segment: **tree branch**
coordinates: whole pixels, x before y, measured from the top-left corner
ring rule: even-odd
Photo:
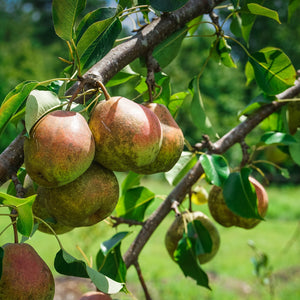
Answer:
[[[156,19],[146,26],[129,40],[113,48],[109,53],[90,69],[85,73],[82,79],[85,84],[85,90],[95,87],[96,82],[99,81],[105,84],[115,75],[127,65],[139,57],[145,55],[149,50],[153,48],[177,30],[181,28],[188,22],[200,15],[210,13],[214,7],[226,0],[190,0],[185,6],[171,13],[164,14],[161,18]],[[17,172],[23,162],[23,148],[24,136],[18,136],[6,150],[0,155],[0,186],[8,180],[12,174]],[[66,93],[66,95],[73,95],[78,89],[81,82],[77,81]],[[87,95],[86,99],[93,96]]]
[[[181,203],[190,189],[197,181],[204,172],[199,160],[195,165],[174,188],[162,204],[152,213],[127,251],[124,255],[124,260],[128,269],[136,260],[141,251],[157,227],[172,209],[172,204],[174,200]],[[284,102],[274,101],[271,103],[263,106],[255,113],[249,117],[243,122],[238,125],[212,145],[212,153],[222,154],[235,144],[243,140],[247,134],[253,130],[258,124],[285,104]],[[297,81],[294,86],[290,88],[283,93],[277,96],[278,99],[289,99],[297,96],[300,92],[300,81]]]

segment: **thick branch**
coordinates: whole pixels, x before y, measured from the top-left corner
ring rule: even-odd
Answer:
[[[139,254],[157,227],[172,209],[172,202],[175,200],[181,203],[184,199],[189,190],[197,181],[204,172],[199,160],[195,165],[171,192],[165,200],[148,219],[136,238],[127,251],[124,256],[124,260],[127,267],[131,266],[136,261]],[[254,114],[241,123],[213,144],[212,152],[221,154],[226,152],[231,147],[235,144],[243,140],[247,134],[253,130],[258,124],[278,109],[285,104],[283,102],[275,101],[262,107]],[[278,99],[286,99],[296,97],[300,92],[300,81],[297,81],[295,85],[278,96]]]
[[[115,47],[102,59],[90,69],[86,73],[83,77],[85,79],[93,79],[87,81],[86,89],[94,88],[92,84],[94,80],[100,81],[106,83],[123,68],[137,58],[146,55],[148,51],[152,49],[168,37],[177,30],[183,27],[188,22],[200,15],[210,13],[215,6],[226,0],[190,0],[186,5],[172,13],[162,15],[162,17],[156,19],[146,26],[129,40]],[[73,94],[79,84],[78,82],[67,91],[68,96],[69,95]]]
[[[203,14],[208,13],[217,5],[226,0],[190,0],[185,6],[172,13],[166,14],[155,20],[144,28],[129,40],[115,47],[102,59],[83,75],[85,85],[85,89],[95,88],[95,80],[106,83],[123,68],[137,58],[144,55],[169,36],[174,32],[196,17]],[[14,173],[19,169],[23,162],[23,137],[19,136],[0,156],[0,186]],[[78,89],[80,82],[76,82],[66,93],[68,95],[73,95]]]

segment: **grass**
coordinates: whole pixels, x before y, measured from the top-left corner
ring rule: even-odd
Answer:
[[[141,253],[139,260],[141,268],[152,298],[158,300],[172,299],[181,300],[216,299],[228,300],[237,299],[250,300],[258,299],[289,300],[300,299],[300,209],[298,204],[300,192],[300,186],[269,186],[267,190],[269,197],[269,208],[266,220],[250,231],[238,228],[224,228],[217,225],[221,236],[221,248],[213,260],[201,267],[209,274],[211,291],[198,286],[189,278],[185,278],[178,266],[169,257],[164,245],[164,238],[166,230],[173,220],[174,214],[170,213],[155,232]],[[83,259],[76,246],[80,247],[87,255],[89,259],[94,258],[99,248],[100,243],[111,237],[116,231],[103,221],[95,226],[84,228],[78,228],[65,235],[60,236],[61,241],[67,251],[79,259]],[[248,241],[253,241],[258,249],[267,255],[270,267],[272,267],[274,296],[270,298],[270,290],[268,285],[263,285],[253,273],[253,266],[251,262],[254,252],[248,245]],[[53,236],[37,232],[33,238],[29,241],[52,269],[55,276],[59,276],[53,268],[53,261],[55,254],[59,249],[58,243]],[[129,268],[127,275],[128,287],[137,299],[145,299],[134,268]],[[143,180],[143,184],[158,194],[162,195],[169,193],[170,187],[159,181],[150,177]],[[122,246],[123,254],[134,238],[139,228],[122,225],[117,231],[125,230],[134,232],[124,241]],[[0,244],[12,240],[12,233],[10,228],[0,238]],[[131,295],[117,294],[114,299],[126,300],[134,299]],[[200,210],[209,215],[207,205],[194,206],[194,210]],[[1,217],[0,222],[0,231],[8,222],[8,217]],[[158,206],[161,201],[158,197],[151,210]]]

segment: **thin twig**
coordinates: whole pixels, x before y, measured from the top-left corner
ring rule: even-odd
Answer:
[[[126,224],[130,226],[137,225],[139,225],[143,226],[144,224],[144,222],[137,221],[135,220],[131,220],[120,217],[111,216],[109,217],[116,222],[113,223],[113,227],[116,227],[121,224]]]
[[[136,262],[135,260],[134,265],[135,267],[141,284],[144,291],[145,296],[146,300],[150,300],[152,299],[149,293],[148,288],[147,289],[146,283],[143,277],[140,266],[137,260]]]

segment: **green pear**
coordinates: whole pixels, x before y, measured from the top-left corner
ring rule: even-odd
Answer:
[[[209,262],[217,253],[220,246],[220,237],[219,233],[217,229],[213,223],[206,215],[199,211],[184,213],[177,217],[171,225],[168,230],[165,237],[165,245],[168,252],[172,259],[174,259],[174,253],[177,248],[178,244],[184,233],[186,229],[186,223],[191,222],[195,220],[199,220],[209,233],[212,241],[212,249],[210,253],[206,253],[198,255],[198,259],[201,265],[202,264]]]
[[[251,218],[245,218],[238,215],[231,211],[228,207],[225,201],[222,188],[217,186],[213,186],[209,194],[208,202],[208,206],[211,214],[215,221],[221,225],[225,227],[235,226],[247,229],[251,229],[260,223],[261,219]],[[262,218],[265,216],[268,208],[268,196],[264,188],[257,180],[252,177],[249,177],[249,181],[254,185],[257,196],[257,201],[258,212]]]
[[[170,170],[176,163],[179,159],[183,150],[184,144],[184,138],[183,134],[181,130],[173,118],[166,106],[162,104],[154,103],[145,104],[145,106],[156,114],[161,124],[163,137],[161,146],[158,154],[153,162],[136,170],[132,170],[137,173],[150,174],[161,172],[166,172]]]
[[[94,136],[96,147],[95,160],[106,168],[116,171],[128,171],[140,168],[153,162],[157,156],[161,147],[162,137],[162,129],[159,121],[156,115],[146,107],[123,97],[113,97],[108,100],[104,100],[99,102],[92,113],[89,122],[89,126]]]
[[[31,129],[29,138],[26,138],[24,144],[24,159],[26,170],[34,182],[41,186],[48,187],[55,187],[64,185],[74,180],[86,171],[94,159],[95,147],[94,139],[86,121],[81,114],[71,111],[52,111],[35,124],[35,126]]]
[[[89,226],[97,223],[109,216],[116,206],[119,196],[119,187],[118,182],[113,172],[94,162],[85,173],[72,182],[63,186],[49,189],[42,187],[38,187],[38,199],[43,199],[45,205],[51,216],[60,224],[71,227]]]
[[[36,252],[33,247],[28,244],[16,244],[11,243],[3,245],[4,254],[2,264],[2,276],[0,280],[0,299],[11,300],[52,300],[54,297],[55,287],[53,275],[47,265]]]

